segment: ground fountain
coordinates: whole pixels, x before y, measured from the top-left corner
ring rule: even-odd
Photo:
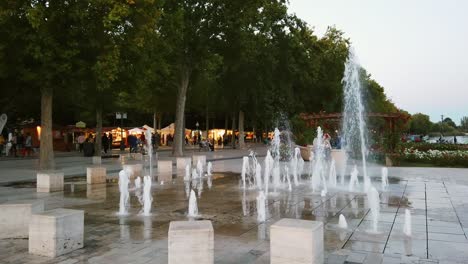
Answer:
[[[314,141],[314,158],[312,172],[312,190],[315,192],[319,191],[320,186],[322,182],[322,179],[325,168],[324,152],[323,137],[323,133],[321,127],[317,127],[317,136],[315,140]],[[323,183],[324,187],[326,184],[324,181]]]
[[[266,218],[266,199],[265,195],[263,191],[260,191],[256,199],[257,215],[257,221],[261,223],[261,222],[265,222]]]
[[[191,175],[191,168],[190,164],[188,164],[185,166],[185,170],[184,181],[190,181]]]
[[[145,131],[146,147],[149,159],[149,176],[152,177],[153,177],[153,167],[152,163],[153,159],[153,155],[152,138],[152,134],[150,130],[147,130]]]
[[[129,182],[129,177],[128,173],[124,170],[119,171],[119,187],[120,195],[119,210],[118,214],[121,215],[128,215],[129,197],[129,192],[128,188]]]
[[[336,168],[335,161],[336,160],[332,159],[330,165],[329,174],[329,178],[328,183],[330,186],[331,187],[336,187],[337,185],[337,181]]]
[[[144,177],[143,196],[143,208],[141,212],[140,213],[145,216],[147,216],[151,215],[151,211],[152,203],[153,199],[151,193],[152,181],[151,176],[146,176]]]
[[[198,160],[197,163],[196,167],[197,171],[198,177],[202,177],[204,174],[203,162],[200,160]]]
[[[193,189],[192,191],[191,189],[189,201],[188,213],[188,217],[196,217],[198,216],[198,212],[197,199],[196,195]]]
[[[385,190],[388,185],[388,169],[385,167],[383,167],[382,170],[381,182],[381,186],[382,190]]]
[[[370,180],[367,171],[366,156],[367,158],[367,144],[365,110],[363,102],[361,83],[360,79],[362,70],[352,49],[350,50],[347,61],[346,61],[343,81],[344,102],[342,132],[342,148],[348,153],[358,153],[362,161],[362,170],[364,181],[364,190],[368,191],[370,184]]]
[[[339,219],[338,227],[342,229],[347,229],[348,227],[348,225],[345,217],[343,216],[345,215],[340,214]]]
[[[409,209],[405,209],[405,220],[403,229],[403,233],[407,236],[410,237],[412,234],[412,229],[411,213]]]
[[[378,191],[373,187],[370,187],[367,195],[369,207],[370,207],[370,211],[372,224],[372,232],[377,233],[378,231],[378,224],[380,212],[380,200]]]
[[[208,162],[207,165],[207,176],[212,176],[212,162]]]
[[[140,189],[141,187],[141,179],[140,177],[136,177],[135,182],[134,180],[135,187],[136,189]]]

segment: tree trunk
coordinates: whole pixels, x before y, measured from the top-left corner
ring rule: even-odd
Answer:
[[[241,149],[245,149],[244,134],[244,113],[243,111],[239,111],[239,148]]]
[[[236,141],[235,136],[236,122],[236,118],[235,113],[233,113],[232,122],[232,138],[231,140],[232,148],[235,149]]]
[[[99,104],[96,109],[96,135],[94,148],[95,150],[94,156],[98,156],[99,157],[101,156],[102,144],[102,108]]]
[[[205,112],[205,124],[206,136],[207,141],[209,137],[209,120],[208,107],[206,107]]]
[[[41,122],[40,145],[40,155],[39,168],[42,170],[50,170],[55,168],[54,154],[53,149],[52,122],[53,93],[52,89],[45,88],[41,92]]]
[[[155,111],[153,114],[153,127],[156,131],[157,127],[157,115]]]
[[[190,76],[190,70],[186,65],[181,71],[180,79],[179,81],[177,98],[176,109],[175,132],[173,146],[173,156],[180,157],[184,156],[183,155],[184,133],[184,126],[183,128],[184,120],[185,108],[186,100],[186,96],[188,88]]]
[[[162,113],[159,114],[158,125],[158,130],[162,129],[161,128],[161,123],[163,115]]]

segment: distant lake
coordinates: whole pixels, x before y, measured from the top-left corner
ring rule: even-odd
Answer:
[[[457,143],[460,144],[468,144],[468,136],[457,136]],[[454,137],[452,136],[447,136],[442,138],[444,139],[444,140],[450,143],[453,143],[454,139]],[[427,141],[427,142],[432,143],[436,143],[439,139],[439,137],[430,137]]]

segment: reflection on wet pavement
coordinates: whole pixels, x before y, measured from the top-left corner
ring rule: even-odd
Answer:
[[[188,193],[193,188],[198,196],[199,219],[211,220],[215,233],[215,263],[269,263],[269,226],[281,218],[298,218],[325,222],[325,248],[327,263],[342,263],[347,260],[372,260],[377,263],[399,259],[408,256],[423,259],[442,259],[465,262],[468,258],[468,242],[466,238],[468,223],[468,186],[448,185],[440,181],[411,180],[389,177],[389,185],[385,191],[380,190],[381,209],[377,232],[371,232],[372,226],[367,199],[364,193],[351,193],[337,189],[330,189],[326,197],[321,197],[319,193],[312,193],[309,182],[305,181],[291,192],[285,190],[267,196],[266,223],[257,223],[256,202],[257,190],[241,190],[239,182],[239,175],[231,173],[215,173],[212,178],[187,182],[174,175],[173,182],[153,186],[152,216],[142,216],[138,214],[141,208],[138,192],[130,186],[130,202],[129,215],[125,217],[117,215],[119,198],[118,183],[87,185],[82,178],[67,179],[64,192],[48,194],[36,193],[33,184],[23,183],[18,185],[0,187],[0,201],[31,198],[44,199],[47,209],[62,207],[85,210],[85,247],[64,256],[52,259],[29,255],[27,251],[27,240],[12,239],[0,240],[0,256],[4,262],[53,263],[64,261],[87,261],[95,263],[167,263],[167,233],[170,220],[187,220]],[[403,232],[405,209],[410,209],[412,216],[412,237],[407,237]],[[346,230],[338,228],[339,214],[345,215],[348,225]]]

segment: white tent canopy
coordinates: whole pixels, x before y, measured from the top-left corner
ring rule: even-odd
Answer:
[[[131,134],[140,134],[145,132],[145,130],[140,128],[135,128],[128,130],[128,133]]]
[[[155,132],[154,128],[151,127],[145,124],[145,126],[144,124],[142,128],[145,130],[150,130],[152,134],[153,133]]]
[[[166,127],[162,128],[159,132],[162,134],[174,134],[175,132],[175,127],[174,123],[172,123]],[[192,131],[189,129],[185,129],[185,134],[189,133]]]

